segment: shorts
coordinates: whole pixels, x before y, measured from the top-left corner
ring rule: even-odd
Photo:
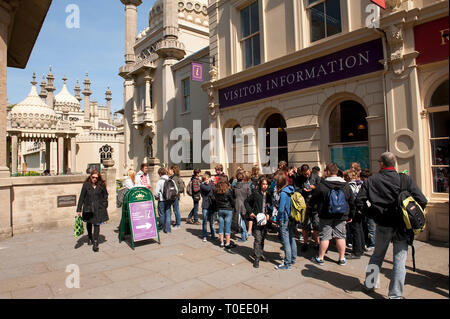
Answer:
[[[331,240],[332,238],[341,239],[346,239],[346,226],[347,222],[345,220],[325,219],[320,219],[320,230],[319,234],[320,240]]]
[[[305,218],[304,222],[300,225],[302,230],[310,230],[319,231],[320,229],[320,223],[318,213],[310,210],[311,209],[307,209]]]

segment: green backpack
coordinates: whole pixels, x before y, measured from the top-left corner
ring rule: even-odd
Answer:
[[[291,215],[290,217],[298,223],[303,223],[305,219],[306,215],[306,203],[303,196],[302,196],[300,192],[294,192],[291,197]]]

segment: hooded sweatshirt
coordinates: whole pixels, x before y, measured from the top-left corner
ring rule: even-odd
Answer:
[[[235,209],[236,213],[241,214],[243,217],[246,213],[246,209],[245,208],[244,201],[250,196],[251,192],[250,188],[248,183],[243,181],[238,181],[233,187],[233,195],[235,199]]]
[[[352,219],[354,215],[355,211],[355,204],[354,202],[355,198],[352,190],[350,186],[343,178],[339,177],[328,177],[318,185],[318,186],[313,192],[311,199],[308,206],[313,207],[317,204],[317,210],[319,214],[319,218],[326,219],[345,220]],[[342,189],[345,195],[345,198],[347,202],[347,210],[344,214],[328,213],[329,203],[329,191],[335,188]]]
[[[280,198],[277,216],[277,220],[280,221],[288,220],[289,217],[291,213],[291,196],[294,192],[294,187],[292,186],[285,186],[280,193]]]

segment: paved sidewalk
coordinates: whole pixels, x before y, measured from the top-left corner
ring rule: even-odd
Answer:
[[[182,228],[169,234],[160,233],[161,244],[152,241],[137,245],[133,252],[127,240],[119,244],[115,230],[119,220],[113,220],[101,227],[100,251],[95,254],[87,243],[86,234],[75,240],[72,227],[18,235],[12,238],[0,241],[0,298],[203,298],[211,299],[222,298],[245,298],[358,299],[386,298],[392,266],[392,245],[389,250],[381,273],[381,288],[369,296],[361,290],[369,255],[359,260],[349,260],[345,266],[336,265],[337,255],[335,248],[331,247],[325,258],[325,266],[314,265],[310,260],[315,252],[311,250],[305,253],[298,252],[297,263],[290,272],[275,270],[274,266],[280,262],[283,254],[275,234],[270,233],[266,242],[265,249],[269,262],[260,262],[260,269],[254,269],[249,258],[253,245],[253,237],[244,243],[236,242],[238,246],[229,253],[218,246],[218,240],[204,243],[201,239],[201,225],[192,225],[182,222]],[[448,244],[416,242],[416,273],[412,272],[411,255],[408,256],[406,282],[404,296],[408,299],[414,298],[427,299],[449,299],[449,253]],[[66,288],[66,279],[70,274],[65,268],[72,264],[78,265],[80,270],[80,288]]]

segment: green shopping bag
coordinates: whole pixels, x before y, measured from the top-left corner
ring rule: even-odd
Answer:
[[[74,233],[74,237],[76,238],[80,236],[84,233],[84,229],[83,222],[82,218],[80,216],[76,216],[75,218]]]

